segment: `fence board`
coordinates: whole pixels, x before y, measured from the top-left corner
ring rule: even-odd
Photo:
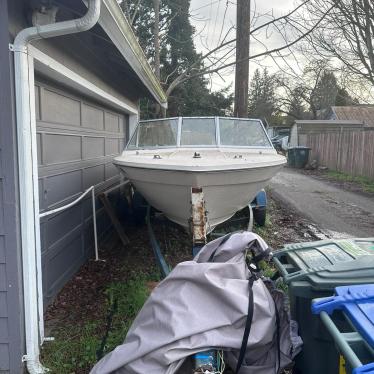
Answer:
[[[334,131],[330,131],[312,132],[303,134],[306,138],[306,145],[311,149],[310,156],[310,160],[316,160],[319,165],[327,166],[330,169],[335,170],[357,176],[363,176],[374,179],[374,128],[362,128],[354,130],[350,129],[346,130],[338,128]]]

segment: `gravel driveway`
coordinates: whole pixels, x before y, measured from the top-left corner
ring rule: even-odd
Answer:
[[[270,187],[272,196],[293,208],[299,213],[316,224],[327,237],[343,238],[352,237],[374,237],[374,197],[344,190],[337,187],[326,181],[320,180],[288,168],[285,168],[271,180]]]

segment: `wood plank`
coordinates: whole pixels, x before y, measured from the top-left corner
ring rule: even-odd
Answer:
[[[98,195],[98,196],[103,205],[106,212],[111,220],[112,223],[123,245],[126,246],[128,245],[130,241],[125,233],[123,228],[109,200],[106,195],[106,194],[102,193]]]

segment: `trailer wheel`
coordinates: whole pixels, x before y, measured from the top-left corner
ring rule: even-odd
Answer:
[[[145,219],[147,212],[147,203],[143,196],[139,193],[140,192],[135,191],[132,197],[132,214],[134,223],[139,226],[144,224],[145,223]]]
[[[266,220],[266,207],[259,207],[261,208],[256,208],[253,210],[254,220],[258,226],[265,226]]]

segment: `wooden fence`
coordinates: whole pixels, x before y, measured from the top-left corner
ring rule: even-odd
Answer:
[[[374,179],[374,128],[363,128],[352,130],[345,130],[341,128],[336,131],[322,132],[313,132],[304,134],[305,145],[311,148],[311,153],[308,161],[317,160],[319,165],[327,166],[330,169],[350,174],[356,176],[363,176]]]

